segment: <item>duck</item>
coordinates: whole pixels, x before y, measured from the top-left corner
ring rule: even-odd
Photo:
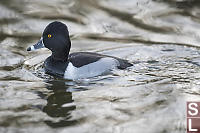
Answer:
[[[27,48],[27,51],[33,51],[41,48],[45,48],[49,49],[52,53],[44,62],[44,67],[45,73],[55,77],[67,79],[76,80],[75,79],[90,78],[102,75],[110,72],[115,69],[125,69],[134,65],[127,60],[112,56],[91,52],[75,52],[70,54],[71,42],[69,35],[68,27],[63,23],[59,21],[55,21],[50,23],[49,23],[44,30],[42,36],[39,41],[35,44]]]

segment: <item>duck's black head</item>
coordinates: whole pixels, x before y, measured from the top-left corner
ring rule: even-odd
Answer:
[[[63,23],[56,21],[55,21],[47,25],[47,26],[44,31],[41,38],[38,42],[38,43],[28,48],[27,47],[27,51],[32,51],[40,48],[45,47],[52,51],[52,55],[53,59],[58,60],[65,60],[69,57],[68,56],[71,46],[71,42],[69,36],[69,34],[67,26]]]

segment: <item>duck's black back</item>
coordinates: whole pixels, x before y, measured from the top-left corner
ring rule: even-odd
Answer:
[[[101,59],[102,58],[108,57],[113,58],[119,61],[119,66],[116,66],[120,69],[124,69],[133,65],[126,60],[121,59],[116,57],[105,55],[89,52],[75,52],[77,53],[73,53],[69,55],[69,63],[70,61],[73,65],[73,66],[77,67],[81,67],[88,64],[93,63]]]

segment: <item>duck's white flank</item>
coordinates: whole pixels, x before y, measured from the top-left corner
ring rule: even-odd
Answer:
[[[88,64],[78,68],[74,66],[73,65],[70,61],[65,71],[64,78],[67,79],[76,79],[87,78],[97,76],[102,74],[112,69],[115,69],[118,65],[119,67],[119,63],[116,59],[107,57],[105,58],[103,58],[93,63]]]

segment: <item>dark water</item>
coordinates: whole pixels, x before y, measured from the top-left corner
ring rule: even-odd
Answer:
[[[30,0],[1,0],[0,3],[0,132],[3,133],[56,133],[77,132],[86,133],[93,132],[106,133],[185,133],[186,116],[185,103],[189,100],[200,100],[200,44],[199,28],[200,26],[200,0],[97,0],[54,0],[50,1]],[[84,51],[96,52],[111,55],[129,60],[136,65],[126,70],[115,70],[112,74],[74,81],[70,81],[59,79],[55,79],[43,73],[42,64],[46,57],[50,55],[49,51],[45,49],[29,53],[25,51],[27,47],[37,42],[41,35],[43,30],[47,24],[56,20],[62,21],[68,25],[72,42],[72,47],[71,52]]]

